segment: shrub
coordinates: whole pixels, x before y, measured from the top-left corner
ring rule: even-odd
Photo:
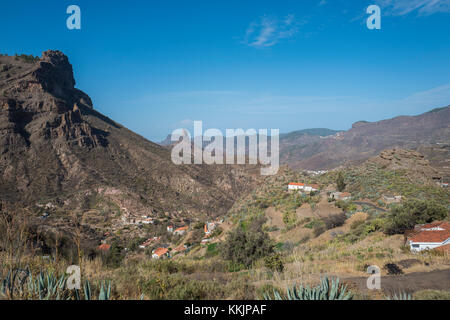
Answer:
[[[294,228],[297,222],[297,216],[295,211],[287,210],[283,213],[283,221],[287,229]]]
[[[327,229],[332,229],[341,226],[345,223],[346,219],[346,217],[345,213],[339,213],[337,214],[329,215],[329,216],[322,218],[323,222],[324,222]]]
[[[111,246],[109,251],[106,256],[106,265],[109,267],[113,268],[117,268],[121,266],[122,261],[124,257],[123,252],[122,254],[123,249],[117,242],[113,242]]]
[[[228,260],[239,265],[241,264],[248,268],[257,260],[273,253],[274,251],[274,245],[268,234],[264,231],[262,227],[265,222],[265,218],[255,218],[250,224],[246,230],[242,225],[233,230],[228,236],[226,241],[221,246],[220,250],[224,259]]]
[[[336,183],[338,191],[341,192],[345,190],[346,184],[344,180],[344,177],[342,172],[339,172],[338,176],[336,180]]]
[[[403,272],[401,268],[397,265],[393,263],[387,263],[389,264],[385,264],[384,267],[388,272],[389,275],[398,275],[403,274]]]
[[[392,208],[384,231],[388,234],[401,234],[408,230],[413,229],[416,224],[420,224],[429,223],[435,220],[440,220],[445,219],[448,215],[447,209],[434,201],[418,200],[409,200],[402,205]]]
[[[326,230],[325,224],[323,223],[319,223],[315,225],[314,228],[313,233],[314,231],[314,236],[317,237],[324,233]]]
[[[283,272],[284,268],[284,266],[281,255],[278,253],[274,253],[270,255],[265,257],[264,260],[265,266],[272,271],[274,271]]]

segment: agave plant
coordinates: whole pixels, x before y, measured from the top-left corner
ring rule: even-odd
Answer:
[[[66,285],[67,279],[65,275],[58,277],[52,273],[46,272],[40,272],[35,279],[31,274],[27,284],[29,298],[33,299],[46,300],[61,300],[70,298],[70,292],[66,289]]]
[[[99,293],[98,300],[110,300],[111,296],[111,282],[109,281],[102,282],[99,283]],[[83,287],[84,295],[85,300],[93,300],[92,290],[91,287],[90,283],[87,279]],[[76,297],[74,297],[78,300],[81,300],[78,290],[76,293]]]
[[[347,286],[339,283],[339,278],[334,278],[328,279],[328,277],[324,277],[319,285],[315,287],[303,286],[302,284],[298,287],[294,286],[291,288],[287,288],[285,296],[282,296],[278,291],[274,289],[273,294],[273,299],[270,294],[266,293],[263,296],[265,300],[349,300],[353,299],[353,294],[351,291],[347,291]]]
[[[394,296],[386,296],[386,300],[412,300],[412,298],[411,294],[409,294],[403,291],[400,291],[397,296],[397,293],[394,293]]]
[[[93,300],[94,298],[90,282],[86,280],[83,286],[83,295],[77,289],[73,291],[67,289],[67,275],[58,276],[52,273],[46,272],[40,272],[35,278],[28,272],[25,279],[23,276],[23,270],[10,270],[4,279],[0,279],[0,299],[26,299],[49,300],[70,300],[68,299],[80,300],[83,298],[86,300]],[[98,293],[98,300],[110,300],[111,296],[111,285],[110,281],[102,281],[99,285]]]
[[[111,292],[111,285],[110,281],[106,282],[106,280],[104,284],[102,281],[100,288],[100,292],[99,295],[98,300],[110,300]]]
[[[28,269],[24,270],[25,269],[13,269],[9,270],[5,278],[0,280],[0,298],[3,299],[7,298],[8,299],[12,299],[16,296],[21,297],[24,292],[24,285],[30,273]]]

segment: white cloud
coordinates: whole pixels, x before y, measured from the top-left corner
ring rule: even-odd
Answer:
[[[272,46],[276,44],[281,40],[293,37],[298,32],[298,24],[294,15],[290,14],[282,19],[272,18],[265,16],[261,17],[258,22],[252,22],[246,31],[244,42],[246,44],[253,47],[259,48]]]
[[[409,14],[416,11],[418,15],[431,15],[436,13],[443,12],[450,13],[450,0],[377,0],[377,2],[383,10],[385,14],[396,16],[401,16]]]

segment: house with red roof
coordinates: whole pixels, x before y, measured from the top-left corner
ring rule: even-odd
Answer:
[[[152,253],[152,258],[155,259],[159,259],[170,256],[169,255],[169,252],[167,248],[162,248],[162,247],[155,249]]]
[[[216,228],[217,224],[214,222],[206,222],[204,227],[204,231],[206,235],[211,235],[211,234]]]
[[[414,231],[409,238],[409,243],[411,251],[418,252],[424,250],[430,250],[443,247],[447,248],[450,243],[450,223],[445,221],[443,222],[438,222],[422,225],[416,226]]]
[[[188,226],[184,226],[184,227],[177,228],[174,232],[175,235],[181,235],[185,234],[189,227]]]
[[[331,199],[340,200],[344,201],[352,199],[351,198],[351,193],[347,192],[334,192],[330,194],[331,198]]]
[[[109,244],[103,243],[105,244],[101,244],[98,248],[98,250],[105,252],[109,251],[111,247],[111,245]]]
[[[298,183],[290,182],[288,186],[288,190],[303,190],[305,188],[305,184],[303,183]]]

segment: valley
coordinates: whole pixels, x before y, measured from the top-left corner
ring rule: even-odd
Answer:
[[[313,288],[325,275],[348,285],[350,299],[386,299],[396,294],[406,293],[417,299],[428,297],[449,299],[450,263],[447,240],[439,238],[439,246],[414,252],[413,245],[427,245],[427,228],[444,236],[449,221],[450,193],[448,185],[450,126],[450,107],[435,109],[419,116],[403,116],[374,123],[358,122],[349,130],[309,129],[281,135],[280,139],[282,168],[273,176],[261,176],[261,165],[175,165],[171,160],[171,146],[153,143],[96,111],[89,96],[76,88],[72,65],[61,51],[45,51],[41,57],[17,56],[0,56],[0,279],[8,279],[8,273],[24,275],[23,281],[0,286],[2,298],[39,299],[37,292],[25,293],[21,285],[40,274],[64,279],[68,265],[79,265],[83,281],[100,284],[92,288],[94,295],[83,293],[84,297],[104,296],[104,282],[111,288],[108,299],[231,299],[240,300],[263,299],[277,291],[285,299],[284,289],[300,283]],[[381,279],[388,284],[376,291],[364,287],[368,266],[379,266]],[[57,294],[75,299],[74,293],[64,289]]]

